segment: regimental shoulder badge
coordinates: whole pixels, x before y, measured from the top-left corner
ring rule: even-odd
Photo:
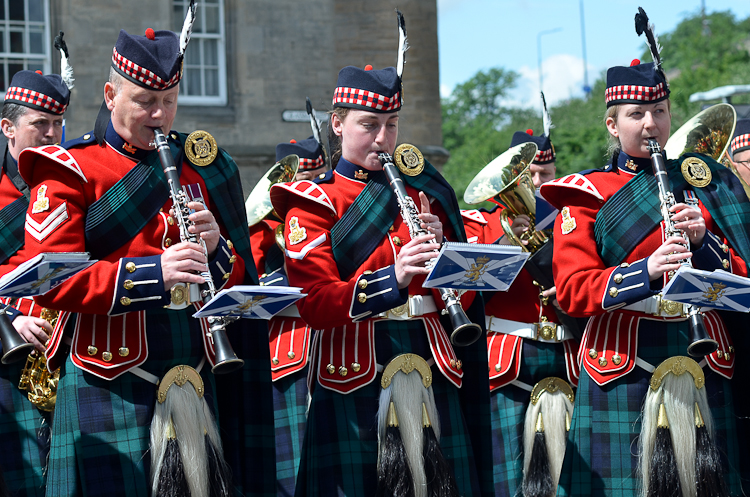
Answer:
[[[288,237],[290,245],[294,245],[299,243],[306,239],[307,237],[306,229],[299,226],[299,221],[297,216],[292,216],[289,222],[289,230]]]
[[[43,212],[49,210],[50,206],[49,199],[46,195],[47,188],[48,188],[46,184],[42,184],[37,191],[37,200],[33,204],[32,209],[32,213],[35,214]]]
[[[570,215],[570,209],[566,206],[561,210],[562,220],[561,229],[563,235],[569,234],[577,227],[575,218]]]
[[[184,145],[185,155],[191,163],[202,167],[211,164],[215,159],[218,154],[218,146],[216,141],[212,135],[205,131],[201,130],[196,130],[187,137]]]
[[[712,174],[706,162],[696,157],[688,157],[681,163],[681,171],[686,181],[691,185],[695,187],[704,187],[711,183],[712,178]]]

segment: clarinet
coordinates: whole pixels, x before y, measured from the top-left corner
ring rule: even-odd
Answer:
[[[390,154],[380,153],[379,159],[391,187],[396,197],[403,220],[407,226],[412,239],[421,235],[428,234],[427,230],[421,229],[421,221],[418,217],[419,212],[412,198],[408,195],[403,182]],[[455,292],[447,288],[439,288],[440,295],[445,304],[445,308],[441,314],[449,316],[453,330],[450,336],[451,342],[457,346],[469,346],[478,340],[482,333],[481,327],[468,319]]]
[[[652,164],[658,187],[661,213],[665,223],[665,237],[678,236],[688,240],[685,233],[675,227],[675,222],[671,220],[670,208],[676,204],[675,198],[670,185],[665,163],[659,144],[656,140],[649,139],[648,148],[651,154]],[[698,306],[688,305],[688,315],[690,322],[690,343],[687,348],[688,356],[699,357],[711,354],[718,349],[718,342],[709,337],[706,330],[703,317]],[[683,259],[678,262],[685,267],[692,267],[691,259]],[[684,245],[686,249],[690,249],[689,242]]]
[[[170,194],[173,204],[173,212],[176,223],[180,230],[180,240],[200,244],[208,260],[208,254],[205,242],[196,234],[192,234],[187,230],[194,223],[188,219],[191,212],[187,205],[189,200],[186,193],[180,186],[180,181],[167,139],[160,128],[154,129],[155,141],[161,163],[170,188]],[[209,325],[209,330],[206,334],[212,341],[215,350],[216,362],[212,369],[213,374],[222,374],[231,372],[243,366],[244,361],[238,358],[231,345],[226,334],[226,325],[235,319],[211,316],[207,318]],[[200,285],[201,298],[209,300],[213,298],[217,292],[210,272],[207,270],[200,273],[206,282]]]

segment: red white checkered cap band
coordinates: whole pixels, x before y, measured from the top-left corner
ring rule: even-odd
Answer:
[[[112,61],[116,68],[132,79],[156,90],[165,90],[175,85],[180,79],[182,71],[178,71],[169,81],[165,81],[153,72],[139,65],[119,54],[115,47],[113,51]]]
[[[743,148],[750,148],[750,134],[737,135],[731,142],[730,145],[731,152],[733,153],[737,150]]]
[[[389,98],[367,90],[347,87],[337,87],[334,92],[333,101],[334,107],[337,103],[352,104],[372,108],[379,111],[395,111],[401,107],[400,92],[398,92]]]
[[[311,170],[319,168],[324,166],[325,162],[322,156],[318,156],[316,159],[302,158],[299,159],[299,170]]]
[[[555,156],[552,148],[538,151],[535,157],[533,162],[542,163],[550,162],[554,160]]]
[[[42,93],[28,89],[19,87],[9,87],[5,96],[5,101],[15,101],[24,104],[29,104],[53,114],[63,114],[68,106]]]
[[[653,87],[629,85],[614,86],[606,89],[605,94],[606,104],[615,101],[632,100],[648,102],[659,100],[667,97],[667,91],[663,82]]]

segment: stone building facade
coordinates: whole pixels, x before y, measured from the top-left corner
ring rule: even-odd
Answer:
[[[216,93],[217,84],[223,88],[218,97],[181,97],[174,128],[187,132],[197,129],[209,131],[240,165],[246,193],[274,162],[276,144],[283,141],[307,138],[311,133],[309,122],[295,122],[283,119],[285,111],[303,111],[290,114],[304,117],[305,97],[309,96],[320,117],[329,109],[339,69],[347,65],[383,67],[395,66],[398,46],[397,22],[394,10],[397,6],[404,13],[410,46],[404,73],[405,106],[401,112],[399,143],[413,143],[439,168],[449,157],[442,145],[438,60],[436,0],[200,0],[198,15],[201,25],[195,30],[188,49],[185,80],[197,89],[202,77],[187,79],[192,59],[198,58],[198,72],[203,69],[208,93]],[[27,17],[39,16],[39,9],[46,9],[44,35],[48,42],[45,69],[59,72],[59,56],[52,48],[52,41],[57,31],[64,30],[76,79],[67,116],[67,139],[89,132],[102,102],[103,85],[108,76],[112,50],[120,29],[133,33],[143,33],[147,28],[180,30],[187,0],[129,0],[123,3],[104,0],[0,0],[5,3],[24,2]],[[215,37],[201,43],[201,35],[212,31]],[[5,7],[6,29],[13,23]]]

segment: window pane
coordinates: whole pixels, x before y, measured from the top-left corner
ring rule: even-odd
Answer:
[[[16,73],[22,70],[24,70],[24,66],[22,61],[9,61],[8,64],[8,72],[10,80],[12,80],[12,76]]]
[[[24,20],[24,0],[11,0],[9,3],[9,20]]]
[[[0,30],[0,52],[4,52],[6,51],[5,42],[5,32],[4,30]],[[0,3],[1,5],[1,1]]]
[[[44,70],[44,67],[42,63],[38,62],[29,62],[28,65],[28,70],[37,71],[37,70],[42,71]]]
[[[185,15],[183,6],[180,3],[176,2],[173,6],[173,31],[177,33],[181,33]]]
[[[205,83],[206,87],[205,92],[205,96],[219,96],[219,79],[218,70],[208,69],[205,72]]]
[[[31,21],[44,22],[43,0],[27,0],[28,4],[29,16],[29,20]],[[19,0],[10,0],[13,2],[19,2]]]
[[[24,53],[23,40],[23,33],[19,32],[12,31],[10,34],[10,51],[14,53]]]
[[[43,54],[45,53],[43,45],[43,31],[34,29],[29,29],[29,52],[36,54]]]
[[[218,4],[219,2],[219,0],[204,0],[203,3],[206,4]]]
[[[1,88],[4,93],[7,89],[7,86],[5,78],[5,62],[3,61],[0,65],[0,90]]]
[[[5,7],[4,2],[0,1],[0,19],[6,19]]]
[[[212,7],[206,6],[204,10],[205,10],[205,19],[206,33],[210,33],[219,34],[219,10],[218,6]]]
[[[187,46],[185,57],[185,64],[191,66],[198,66],[201,64],[200,49],[200,40],[193,39],[191,43]]]
[[[202,40],[203,44],[204,66],[214,67],[218,67],[218,40],[212,39],[206,39]]]
[[[188,84],[187,87],[187,95],[194,96],[201,96],[201,86],[200,79],[201,77],[199,69],[191,69],[185,71],[185,78]]]

